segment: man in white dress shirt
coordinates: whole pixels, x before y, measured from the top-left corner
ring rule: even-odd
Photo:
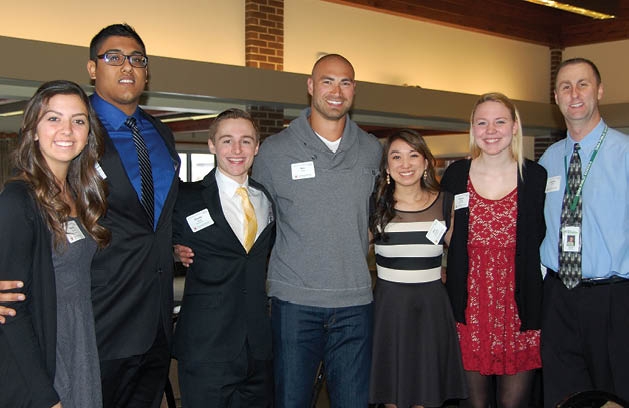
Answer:
[[[200,182],[182,184],[175,208],[173,242],[191,248],[194,252],[194,260],[187,272],[182,308],[175,335],[174,354],[177,358],[183,405],[187,407],[269,407],[272,401],[271,332],[265,287],[267,259],[275,238],[273,205],[266,190],[247,176],[258,150],[259,140],[257,128],[249,113],[236,109],[230,109],[218,115],[210,129],[209,150],[216,155],[217,168],[213,170]]]

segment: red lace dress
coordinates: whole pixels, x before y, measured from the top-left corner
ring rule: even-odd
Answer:
[[[515,282],[515,260],[517,205],[517,188],[500,200],[485,199],[475,192],[472,183],[468,179],[469,203],[469,231],[468,246],[469,262],[468,285],[468,301],[465,314],[466,324],[457,323],[464,368],[470,371],[478,371],[484,375],[508,375],[541,367],[540,346],[540,330],[520,331],[520,321],[514,296]]]

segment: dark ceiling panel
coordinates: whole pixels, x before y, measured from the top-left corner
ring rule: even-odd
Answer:
[[[561,0],[564,2],[579,7],[612,15],[616,15],[620,9],[621,1],[617,0]]]
[[[532,43],[544,45],[554,48],[618,40],[629,38],[629,0],[590,0],[570,1],[582,7],[604,12],[613,12],[617,17],[611,20],[598,20],[572,13],[524,1],[510,0],[434,0],[430,1],[410,0],[326,0],[332,2],[412,18]]]

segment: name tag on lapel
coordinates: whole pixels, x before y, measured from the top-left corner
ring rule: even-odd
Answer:
[[[106,174],[98,162],[95,164],[95,168],[98,174],[103,180],[107,179],[107,175]]]
[[[188,224],[193,232],[197,232],[214,224],[214,222],[209,213],[209,211],[207,208],[195,213],[190,215],[186,217]]]

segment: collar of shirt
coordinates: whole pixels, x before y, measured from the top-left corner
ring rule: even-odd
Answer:
[[[218,168],[216,170],[216,180],[219,191],[224,194],[235,199],[236,198],[240,199],[240,196],[235,195],[236,189],[242,186],[246,188],[250,194],[252,189],[249,189],[249,178],[247,177],[244,183],[240,184],[231,178],[226,175]]]
[[[583,164],[584,161],[586,165],[590,156],[589,156],[599,140],[606,125],[604,121],[601,119],[595,128],[592,129],[582,140],[578,142],[573,140],[569,132],[567,134],[566,140],[564,148],[564,156],[569,158],[572,154],[574,148],[574,144],[579,143],[581,150],[580,156]],[[585,153],[588,156],[584,156]]]
[[[342,138],[342,136],[338,139],[334,141],[330,141],[325,138],[319,134],[315,131],[315,133],[324,144],[334,153],[336,153],[340,145]]]
[[[128,117],[125,113],[99,96],[96,92],[90,98],[95,111],[98,112],[98,116],[104,121],[108,123],[114,130],[119,130],[123,127],[127,129],[125,122]],[[142,130],[145,125],[143,124],[144,120],[139,113],[139,109],[137,107],[132,116],[136,119],[139,129]]]
[[[249,179],[248,177],[242,185],[227,176],[217,168],[215,173],[215,177],[221,202],[221,207],[226,220],[241,243],[244,243],[244,219],[242,207],[242,200],[240,196],[236,194],[236,189],[242,186],[248,189],[249,198],[254,208],[258,226],[256,240],[266,227],[270,221],[270,214],[271,210],[270,203],[262,191],[249,186]]]

